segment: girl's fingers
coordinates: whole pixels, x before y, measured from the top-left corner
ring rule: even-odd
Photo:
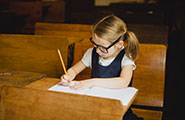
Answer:
[[[70,84],[68,82],[64,82],[60,81],[59,84],[59,85],[63,85],[66,86]]]
[[[61,75],[61,80],[59,84],[64,85],[70,85],[68,84],[72,81],[68,80],[68,77],[65,75],[63,75],[62,77]]]
[[[69,87],[72,89],[78,89],[82,87],[82,86],[81,82],[75,82],[75,84]]]
[[[71,80],[70,76],[65,75],[63,76],[64,80],[66,80],[69,84],[71,81]]]

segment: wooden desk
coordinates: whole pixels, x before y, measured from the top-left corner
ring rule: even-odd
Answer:
[[[22,87],[27,85],[34,81],[38,80],[44,77],[46,77],[46,74],[32,72],[20,71],[14,71],[6,69],[0,69],[0,99],[1,97],[1,91],[3,86],[17,86]],[[0,110],[0,120],[1,120],[1,111],[2,113],[1,109]],[[1,98],[0,100],[0,108],[1,108]]]
[[[104,119],[113,120],[122,120],[122,117],[126,112],[134,100],[137,94],[137,92],[127,106],[123,106],[119,100],[110,99],[104,98],[81,95],[67,93],[48,91],[47,90],[51,87],[56,84],[60,81],[60,79],[54,78],[44,78],[42,79],[34,82],[26,86],[25,88],[27,88],[41,91],[44,93],[40,95],[38,91],[36,92],[37,96],[41,97],[45,97],[45,101],[47,99],[49,105],[45,108],[49,110],[55,110],[51,112],[55,112],[58,111],[55,116],[56,118],[60,116],[60,115],[64,117],[60,119],[70,120],[72,119],[75,120],[100,120]],[[52,106],[51,102],[57,102],[52,104],[56,104],[59,106],[56,111],[53,107],[57,107],[56,106]],[[48,94],[46,95],[43,91],[47,91]],[[58,112],[60,111],[64,111],[62,113]],[[44,108],[45,106],[40,105]],[[70,112],[70,116],[68,115]]]
[[[18,86],[23,86],[21,87],[28,85],[33,82],[43,78],[47,76],[46,74],[33,72],[21,71],[17,71],[5,69],[0,69],[0,86],[2,86],[4,82],[4,84],[10,84]]]
[[[56,78],[51,78],[45,77],[47,78],[44,78],[40,80],[34,82],[26,86],[26,88],[36,89],[41,90],[47,90],[51,87],[58,83],[59,81],[60,83],[60,79]]]
[[[123,115],[124,115],[132,103],[136,95],[136,93],[127,106],[123,106],[119,100],[105,98],[83,95],[67,93],[51,91],[48,91],[48,89],[60,81],[60,79],[52,78],[44,78],[34,82],[30,84],[25,87],[20,87],[4,86],[2,89],[2,95],[1,99],[2,107],[1,105],[2,111],[2,119],[5,120],[36,120],[34,119],[41,120],[122,120]]]

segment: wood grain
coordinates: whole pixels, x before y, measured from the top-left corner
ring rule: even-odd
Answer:
[[[24,86],[29,84],[35,81],[43,78],[46,77],[46,74],[31,72],[22,71],[18,71],[6,70],[0,69],[0,81],[3,83],[11,84],[13,85],[17,85]],[[2,85],[1,83],[0,85]]]
[[[0,99],[1,97],[1,91],[3,86],[16,86],[23,87],[33,82],[42,78],[46,77],[46,75],[41,73],[30,72],[20,71],[13,71],[5,69],[0,69]],[[2,110],[0,109],[0,120],[1,120],[2,116],[1,118],[1,112]],[[1,109],[1,98],[0,100],[0,107]]]
[[[79,32],[91,32],[91,27],[92,27],[91,25],[79,24],[73,24],[57,23],[47,23],[37,22],[35,25],[35,34],[38,34],[40,30],[41,31],[64,31]]]
[[[26,86],[26,88],[36,89],[41,90],[47,90],[51,87],[60,82],[60,79],[56,78],[51,78],[48,77],[44,78],[40,80],[34,82]]]
[[[164,95],[165,79],[165,75],[166,57],[166,53],[167,47],[164,45],[144,44],[140,44],[140,56],[138,60],[136,62],[137,69],[134,71],[134,75],[133,86],[139,89],[141,91],[140,92],[133,104],[138,105],[150,106],[159,107],[163,107],[164,99]]]
[[[72,37],[89,38],[91,37],[91,27],[92,27],[91,25],[75,24],[70,24],[54,23],[46,23],[38,22],[35,24],[35,28],[34,33],[36,35],[50,35],[61,36]],[[73,43],[75,43],[79,41],[71,41],[70,44]]]
[[[5,69],[14,70],[26,71],[33,72],[44,73],[51,77],[58,77],[62,75],[63,71],[61,66],[60,59],[57,52],[57,48],[59,48],[63,57],[65,65],[67,65],[68,45],[68,40],[73,38],[59,37],[49,36],[29,35],[10,35],[1,34],[0,37],[0,67]],[[82,40],[79,37],[78,40]]]
[[[111,99],[107,99],[103,98],[87,96],[83,95],[71,94],[58,92],[37,90],[35,89],[22,88],[14,87],[3,87],[2,94],[2,114],[3,120],[35,120],[33,119],[41,120],[45,119],[46,120],[54,120],[52,119],[59,120],[101,120],[105,119],[114,120],[120,120],[122,119],[123,111],[123,107],[120,102],[121,101]]]

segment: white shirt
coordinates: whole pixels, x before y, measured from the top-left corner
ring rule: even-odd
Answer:
[[[93,48],[89,48],[85,53],[81,61],[85,64],[86,67],[91,67],[92,68],[91,64],[92,62],[92,54]],[[129,59],[126,55],[125,53],[121,62],[121,66],[124,67],[122,66],[133,65],[133,70],[137,69],[136,68],[136,64],[135,66],[134,60],[133,62],[130,58]],[[104,58],[99,56],[99,64],[103,66],[107,66],[111,64],[112,62],[116,57],[115,57],[111,59],[104,59]]]

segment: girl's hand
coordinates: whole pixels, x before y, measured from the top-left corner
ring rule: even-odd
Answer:
[[[64,75],[62,75],[61,78],[61,80],[59,84],[64,85],[66,86],[70,84],[72,80],[70,76]]]
[[[85,80],[81,81],[75,81],[75,84],[71,86],[70,87],[70,88],[75,90],[80,89],[84,89],[91,88],[95,85],[93,85],[93,81],[91,80]]]

